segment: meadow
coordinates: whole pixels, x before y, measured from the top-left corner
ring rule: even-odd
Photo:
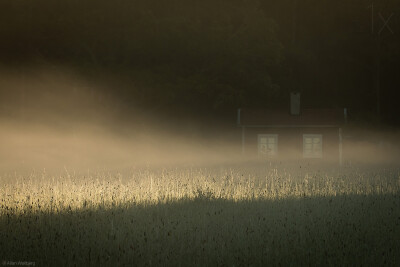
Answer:
[[[247,163],[222,166],[165,168],[138,168],[123,172],[91,171],[77,173],[67,169],[56,175],[44,171],[23,175],[15,174],[1,176],[0,201],[0,259],[4,265],[14,262],[25,262],[39,266],[250,266],[300,265],[335,266],[374,266],[379,265],[400,266],[400,171],[399,167],[367,166],[307,166],[258,163]]]

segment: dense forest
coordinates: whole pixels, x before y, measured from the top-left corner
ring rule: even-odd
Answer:
[[[2,0],[0,4],[0,64],[5,68],[17,68],[39,62],[47,62],[66,65],[87,76],[96,79],[105,73],[123,82],[123,86],[112,87],[112,94],[118,95],[127,108],[133,103],[142,105],[155,112],[164,111],[222,117],[232,114],[237,107],[286,107],[290,91],[302,92],[302,105],[306,107],[347,107],[355,119],[400,125],[396,93],[400,86],[400,2],[393,0],[370,1],[358,0],[170,0],[66,0],[62,1],[42,0]]]

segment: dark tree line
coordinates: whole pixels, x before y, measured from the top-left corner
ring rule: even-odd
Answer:
[[[383,121],[397,122],[394,94],[400,83],[397,73],[400,68],[399,18],[400,4],[393,0],[371,2],[360,0],[228,0],[194,0],[190,1],[178,0],[87,0],[49,1],[5,0],[0,2],[0,61],[6,66],[24,64],[42,60],[67,64],[95,78],[103,72],[111,73],[125,81],[125,85],[111,89],[126,101],[126,106],[135,101],[155,110],[183,110],[189,113],[223,114],[241,106],[256,107],[286,106],[289,92],[294,90],[302,92],[303,105],[317,107],[347,107],[363,114],[376,114],[379,108]]]

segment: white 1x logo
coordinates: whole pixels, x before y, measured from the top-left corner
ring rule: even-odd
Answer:
[[[389,17],[388,16],[386,20],[382,15],[381,12],[378,12],[379,17],[384,24],[383,25],[380,29],[378,33],[380,35],[385,28],[390,31],[390,33],[394,34],[394,33],[390,26],[389,27],[389,22],[392,17],[393,17],[394,13],[391,13]],[[375,16],[374,9],[374,5],[372,4],[367,8],[371,8],[371,32],[373,35],[374,31],[374,14]]]

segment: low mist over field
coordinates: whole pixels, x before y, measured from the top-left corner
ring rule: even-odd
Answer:
[[[165,112],[151,112],[151,105],[148,109],[134,101],[125,104],[119,96],[114,94],[113,87],[118,83],[109,78],[100,79],[96,81],[87,79],[67,69],[42,67],[21,71],[2,71],[1,90],[1,160],[0,167],[2,171],[58,170],[62,171],[65,167],[75,170],[128,168],[134,166],[188,164],[213,164],[241,160],[245,161],[252,158],[243,156],[241,152],[240,129],[235,126],[236,113],[216,123],[216,119],[194,121],[184,114],[169,114]],[[378,131],[351,125],[344,131],[344,160],[347,164],[356,163],[399,163],[399,133],[395,130]],[[279,156],[280,163],[293,163],[293,158],[290,151]]]
[[[127,107],[123,106],[121,99],[114,95],[112,88],[116,84],[110,83],[102,84],[88,81],[68,71],[57,69],[52,70],[39,68],[28,72],[21,79],[20,73],[4,72],[1,84],[1,97],[2,114],[0,123],[1,133],[1,170],[14,171],[44,170],[62,170],[66,167],[74,170],[127,168],[133,166],[169,164],[194,164],[218,161],[226,161],[238,158],[239,144],[234,145],[235,128],[233,122],[229,132],[219,132],[215,125],[210,125],[209,129],[194,122],[189,121],[187,117],[182,116],[182,121],[164,113],[152,114],[133,102]]]

